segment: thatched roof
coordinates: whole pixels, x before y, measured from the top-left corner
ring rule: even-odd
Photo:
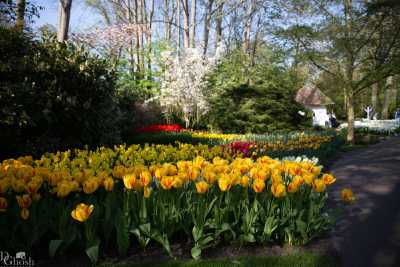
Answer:
[[[333,105],[334,103],[330,98],[326,96],[323,92],[314,86],[306,85],[305,86],[298,90],[295,100],[299,103],[304,105],[311,106],[318,106]]]

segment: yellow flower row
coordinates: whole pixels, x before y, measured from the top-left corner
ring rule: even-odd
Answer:
[[[217,133],[199,132],[193,132],[191,133],[192,137],[197,138],[212,139],[216,139],[229,140],[236,139],[242,136],[243,135],[235,134],[221,134]]]
[[[322,144],[331,142],[333,137],[329,136],[304,136],[294,140],[289,140],[286,142],[279,141],[273,142],[268,142],[258,146],[258,148],[268,150],[278,151],[281,150],[288,150],[307,149],[311,149],[315,150],[320,148]]]

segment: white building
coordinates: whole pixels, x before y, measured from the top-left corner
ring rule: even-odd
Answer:
[[[297,91],[295,100],[309,109],[313,112],[313,126],[329,126],[329,117],[327,109],[326,107],[335,103],[321,91],[314,86],[310,85],[306,85]]]

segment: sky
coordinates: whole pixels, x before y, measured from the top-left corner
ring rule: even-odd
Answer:
[[[84,5],[84,0],[73,0],[72,5],[70,25],[70,32],[75,32],[83,30],[88,28],[95,27],[100,22],[100,17],[96,14],[88,7]],[[58,23],[58,10],[59,0],[32,0],[31,2],[37,6],[43,7],[43,10],[40,10],[39,13],[40,17],[34,19],[34,23],[33,28],[38,28],[46,24],[50,24],[57,27]]]

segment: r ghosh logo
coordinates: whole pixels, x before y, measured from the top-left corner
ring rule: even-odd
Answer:
[[[25,252],[17,252],[14,256],[5,251],[0,251],[0,267],[6,267],[4,266],[14,267],[33,266],[35,265],[34,260],[29,256],[27,256]]]

